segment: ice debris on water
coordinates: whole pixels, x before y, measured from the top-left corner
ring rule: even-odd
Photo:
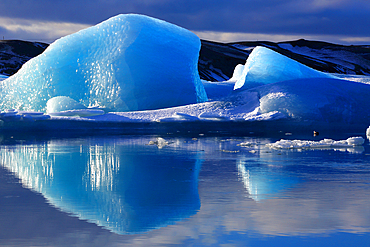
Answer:
[[[370,126],[369,126],[366,131],[366,135],[369,140],[370,138]]]
[[[160,137],[159,137],[154,141],[149,141],[149,144],[147,145],[158,145],[156,146],[160,149],[170,144],[169,142],[164,139]]]
[[[238,146],[245,147],[250,147],[256,145],[256,143],[252,142],[247,142],[249,141],[245,142],[242,143],[236,145]]]
[[[279,149],[303,149],[322,148],[349,147],[360,146],[364,144],[364,138],[359,136],[360,137],[351,137],[345,140],[341,140],[337,141],[330,139],[324,139],[319,141],[301,140],[287,140],[283,139],[274,143],[272,143],[266,144],[267,147]]]

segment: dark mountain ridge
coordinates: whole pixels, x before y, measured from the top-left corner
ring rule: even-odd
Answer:
[[[0,40],[0,74],[9,76],[14,74],[20,69],[22,65],[30,59],[40,54],[47,48],[48,44],[37,42],[32,42],[17,40]]]
[[[301,39],[299,40],[274,43],[266,41],[250,41],[227,43],[221,43],[203,40],[201,42],[202,44],[198,64],[199,72],[201,79],[211,81],[220,81],[227,80],[232,76],[235,66],[239,64],[245,64],[246,60],[254,47],[259,46],[267,47],[310,67],[325,72],[345,74],[370,75],[370,46],[362,45],[355,45],[347,46],[318,41],[310,41]],[[40,54],[47,48],[48,44],[37,42],[30,42],[18,40],[0,40],[0,74],[9,76],[15,74],[26,61]]]

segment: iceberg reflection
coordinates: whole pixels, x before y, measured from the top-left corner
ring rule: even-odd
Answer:
[[[143,232],[168,225],[197,213],[200,207],[200,202],[198,192],[198,178],[201,162],[197,153],[182,155],[170,149],[162,150],[154,146],[147,146],[142,143],[118,140],[112,141],[87,140],[50,141],[42,144],[7,146],[0,149],[0,160],[2,164],[17,175],[21,180],[23,185],[43,194],[53,205],[80,218],[93,222],[114,232],[123,234]]]
[[[285,190],[292,188],[300,182],[298,178],[291,176],[285,172],[279,171],[279,169],[271,167],[248,165],[245,161],[238,160],[237,165],[239,178],[243,181],[244,186],[248,193],[250,198],[256,201],[260,201],[266,199],[273,198],[277,194]]]

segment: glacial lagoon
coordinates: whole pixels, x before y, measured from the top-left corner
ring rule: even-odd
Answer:
[[[361,146],[294,149],[278,149],[265,145],[280,140],[280,138],[238,137],[208,137],[199,135],[190,137],[162,136],[129,136],[65,138],[2,137],[0,149],[0,246],[168,246],[172,245],[191,246],[365,246],[370,242],[370,148],[368,140]],[[328,136],[308,136],[304,139],[322,140]],[[284,139],[296,139],[299,137],[285,133]],[[329,136],[339,141],[343,136]]]

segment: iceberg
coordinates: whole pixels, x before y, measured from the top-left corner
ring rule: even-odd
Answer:
[[[131,111],[164,108],[207,101],[207,97],[199,76],[197,66],[200,47],[200,39],[190,31],[164,21],[142,15],[132,14],[126,14],[113,17],[97,25],[64,37],[51,44],[43,53],[27,62],[17,73],[1,82],[0,103],[0,109],[14,109],[32,111],[46,111],[46,104],[49,99],[59,96],[68,97],[87,107],[98,107],[108,109],[112,111]]]
[[[245,65],[237,65],[231,80],[220,82],[201,81],[197,68],[200,41],[198,37],[189,31],[163,21],[140,15],[129,14],[117,16],[95,26],[65,37],[50,45],[44,53],[26,63],[18,73],[1,82],[0,99],[0,131],[10,133],[29,133],[42,132],[55,134],[68,132],[82,134],[119,134],[252,135],[271,135],[285,133],[308,133],[312,135],[313,129],[323,134],[337,132],[357,133],[364,132],[370,123],[368,96],[370,92],[368,77],[345,77],[345,80],[331,74],[317,71],[264,47],[256,47],[247,60]],[[37,115],[35,111],[46,113]]]
[[[233,79],[237,79],[233,90],[240,89],[247,89],[253,87],[276,82],[304,78],[336,78],[335,76],[315,70],[296,61],[265,47],[257,46],[252,51],[243,67],[237,65],[234,71]],[[239,71],[243,68],[242,73]]]

